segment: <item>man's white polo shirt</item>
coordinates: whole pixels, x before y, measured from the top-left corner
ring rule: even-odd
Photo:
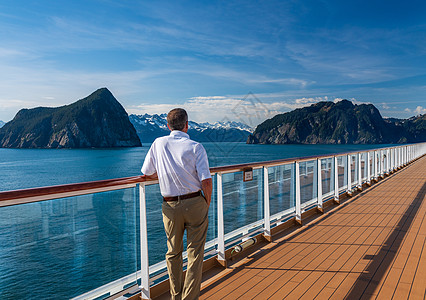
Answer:
[[[177,196],[192,193],[201,190],[201,181],[206,179],[211,178],[207,156],[205,149],[200,143],[190,140],[189,135],[181,131],[175,130],[168,136],[157,138],[153,143],[146,156],[141,170],[143,174],[150,175],[157,173],[159,181],[161,193],[163,197]]]

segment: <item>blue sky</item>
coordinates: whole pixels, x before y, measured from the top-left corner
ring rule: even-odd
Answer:
[[[71,103],[88,95],[100,87],[108,87],[129,113],[163,113],[176,106],[183,106],[188,110],[191,118],[197,121],[244,120],[241,116],[253,116],[246,123],[253,126],[266,117],[324,100],[349,99],[357,103],[373,103],[383,116],[404,118],[426,112],[426,1],[314,1],[117,1],[108,0],[66,1],[14,1],[2,0],[0,4],[0,120],[10,121],[19,109],[40,106],[58,106]]]

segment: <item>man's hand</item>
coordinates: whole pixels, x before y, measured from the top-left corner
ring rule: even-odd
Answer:
[[[202,189],[208,205],[210,205],[212,192],[213,188],[212,182],[212,178],[208,178],[210,179],[206,179],[201,182],[202,186]]]
[[[143,178],[147,180],[157,180],[158,178],[157,173],[155,173],[151,175],[142,175],[142,179]]]

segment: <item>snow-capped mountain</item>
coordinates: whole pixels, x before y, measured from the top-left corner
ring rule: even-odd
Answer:
[[[242,123],[233,121],[209,123],[208,122],[200,123],[189,121],[189,128],[188,133],[192,139],[201,142],[245,142],[249,134],[253,132],[252,128]],[[167,114],[156,115],[158,114],[151,115],[147,114],[141,115],[135,115],[133,114],[129,116],[130,121],[134,126],[140,138],[143,143],[150,143],[156,138],[161,136],[168,135],[170,131],[167,126]]]
[[[4,126],[5,124],[6,123],[0,120],[0,128]]]

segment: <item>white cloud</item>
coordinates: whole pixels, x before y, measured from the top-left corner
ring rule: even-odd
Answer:
[[[176,107],[181,107],[187,110],[191,120],[198,122],[212,122],[224,120],[230,120],[239,121],[253,127],[255,127],[265,120],[282,113],[299,108],[305,107],[323,101],[328,101],[328,97],[299,98],[294,100],[286,101],[274,101],[270,102],[262,101],[269,96],[257,95],[250,93],[244,97],[236,96],[203,96],[193,97],[180,104],[176,103],[170,104],[152,104],[144,103],[136,106],[126,107],[129,114],[157,114],[166,113]]]
[[[425,114],[426,112],[426,108],[424,108],[421,106],[417,106],[415,110],[414,111],[415,113],[420,114]]]
[[[250,94],[242,99],[234,97],[214,96],[193,97],[180,104],[176,103],[168,104],[150,104],[146,103],[135,106],[125,107],[129,114],[157,114],[166,113],[172,109],[177,107],[181,107],[187,110],[190,119],[199,122],[212,122],[226,120],[240,121],[252,127],[254,127],[264,120],[273,116],[278,112],[273,110],[282,108],[286,106],[277,103],[267,104],[262,103],[256,96]]]
[[[360,101],[354,98],[347,99],[339,98],[335,98],[333,102],[335,103],[339,102],[343,100],[347,100],[352,102],[354,105],[371,104],[371,102],[368,102]]]
[[[257,79],[252,76],[247,81],[247,82],[252,83],[269,83],[280,84],[298,86],[302,88],[305,88],[310,84],[316,83],[313,81],[309,81],[301,79],[293,78],[280,78],[276,79],[264,78],[257,78]]]
[[[9,58],[7,59],[13,58],[20,57],[24,57],[28,54],[24,52],[19,50],[6,48],[0,48],[0,58]]]
[[[328,97],[326,95],[326,97],[304,98],[306,97],[297,99],[295,101],[296,104],[306,104],[310,105],[319,102],[324,101],[328,101]]]
[[[410,113],[412,112],[411,109],[407,108],[405,108],[404,111]]]
[[[390,109],[390,106],[388,104],[384,103],[382,103],[382,108],[385,109]]]

